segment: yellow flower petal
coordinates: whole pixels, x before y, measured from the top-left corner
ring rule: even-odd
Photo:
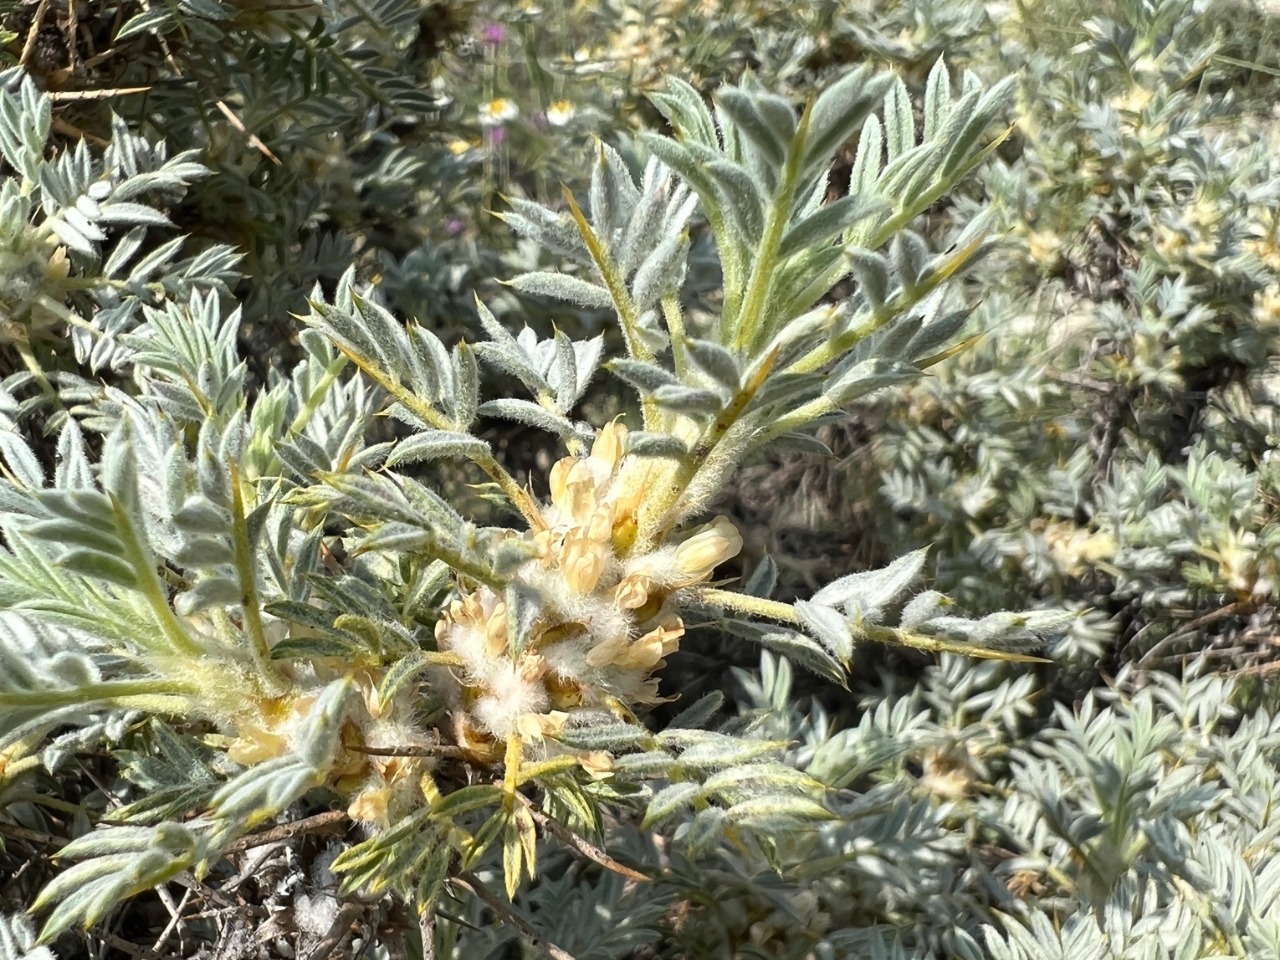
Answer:
[[[727,517],[717,516],[713,521],[700,527],[692,536],[677,547],[675,554],[675,567],[693,582],[705,579],[721,563],[737,555],[742,549],[742,537]]]

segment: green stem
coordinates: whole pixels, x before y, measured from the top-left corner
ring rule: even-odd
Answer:
[[[197,657],[201,652],[200,646],[188,636],[181,621],[170,606],[166,589],[156,570],[155,559],[149,548],[140,541],[129,513],[114,493],[109,493],[113,518],[124,552],[124,560],[133,570],[137,579],[137,589],[144,599],[161,631],[174,652]]]
[[[466,554],[441,545],[433,539],[424,551],[427,555],[441,561],[463,576],[489,587],[496,592],[502,593],[508,582],[495,576],[491,569],[474,561]]]
[[[383,373],[375,363],[346,346],[339,344],[339,349],[368,377],[413,413],[434,428],[442,430],[452,430],[455,426],[450,420],[403,385],[396,379]],[[533,531],[546,529],[546,524],[536,503],[528,492],[519,486],[514,477],[489,453],[471,454],[471,460],[494,481],[523,516]]]
[[[32,349],[29,339],[15,339],[14,345],[28,371],[39,386],[42,392],[58,407],[62,406],[60,397],[48,379]]]
[[[929,189],[918,195],[910,206],[896,204],[897,212],[878,225],[871,237],[849,239],[849,243],[871,250],[879,249],[906,225],[930,207],[990,156],[1011,133],[1011,127],[968,160],[962,167],[945,176],[940,176]],[[808,286],[797,298],[798,302],[810,303],[830,289],[839,279],[847,274],[848,267],[838,260],[836,265]],[[973,253],[975,244],[965,249],[963,261],[957,265],[954,258],[944,269],[945,278],[953,275]],[[840,355],[832,350],[826,350],[828,355]],[[859,339],[879,326],[862,333]],[[856,338],[844,350],[857,343]],[[917,296],[913,303],[922,298]],[[897,314],[890,314],[889,319]]]
[[[818,371],[838,359],[862,340],[869,336],[925,298],[962,269],[978,252],[986,238],[980,235],[964,248],[958,251],[941,267],[929,275],[924,282],[877,308],[865,322],[813,349],[786,369],[786,373],[810,373]]]
[[[480,548],[474,543],[467,543],[470,553],[459,550],[440,542],[430,530],[422,529],[423,540],[413,544],[413,549],[422,555],[440,561],[453,570],[465,577],[489,587],[500,594],[507,586],[508,581],[496,575],[491,568],[478,562],[473,558],[480,554]],[[364,551],[357,547],[353,555],[358,555]],[[371,549],[377,551],[376,546]]]
[[[681,517],[678,508],[681,497],[707,468],[713,454],[741,417],[757,392],[770,375],[777,357],[776,349],[759,363],[757,369],[729,403],[706,429],[694,450],[681,461],[665,492],[646,499],[641,523],[633,553],[643,552],[655,546],[670,530]]]
[[[0,706],[12,708],[35,708],[51,710],[66,706],[104,702],[126,705],[153,698],[181,700],[185,709],[190,710],[188,699],[199,695],[200,691],[197,685],[152,678],[128,680],[104,681],[66,689],[23,691],[0,691]]]
[[[734,323],[735,331],[733,345],[735,352],[742,353],[754,344],[760,329],[778,268],[778,253],[782,238],[792,213],[792,206],[799,181],[803,152],[809,124],[811,104],[805,109],[789,148],[783,171],[782,182],[767,215],[763,236],[752,267],[742,307]]]
[[[563,193],[575,223],[600,276],[614,302],[628,354],[634,358],[650,363],[655,355],[644,345],[638,334],[638,320],[635,307],[626,288],[624,280],[606,249],[594,232],[569,189],[565,186]]]
[[[241,484],[241,477],[237,464],[233,461],[228,464],[230,474],[232,498],[232,521],[235,564],[240,585],[240,600],[252,652],[260,671],[269,676],[274,675],[268,643],[266,639],[256,581],[254,557],[250,540]]]
[[[835,404],[824,395],[807,402],[798,407],[790,413],[770,422],[767,427],[752,436],[752,447],[760,447],[784,434],[798,429],[818,418],[835,410]]]
[[[675,373],[682,382],[687,380],[688,365],[685,347],[686,336],[683,315],[678,297],[672,293],[668,293],[660,300],[671,341],[672,356]]]
[[[703,588],[693,592],[693,596],[699,601],[708,605],[717,606],[754,616],[791,624],[799,624],[800,620],[793,607],[789,604],[735,592],[714,588]]]
[[[338,359],[327,367],[320,381],[307,397],[303,406],[289,425],[287,434],[289,438],[297,437],[305,428],[318,409],[329,389],[333,385],[346,361],[345,356]]]
[[[40,767],[43,763],[43,758],[39,753],[18,760],[6,763],[0,763],[0,789],[4,786],[5,782],[14,780],[20,775],[31,769]],[[20,796],[5,796],[5,804],[10,805],[24,799]],[[0,755],[0,760],[5,759]]]
[[[894,646],[904,646],[936,653],[953,653],[980,659],[994,659],[1017,662],[1051,663],[1047,659],[1000,649],[950,641],[937,637],[924,635],[903,629],[862,623],[854,629],[855,637]]]
[[[712,205],[704,200],[702,206],[716,241],[716,246],[722,269],[723,302],[718,335],[720,342],[728,342],[730,327],[734,325],[741,313],[743,296],[744,254],[743,247],[728,227],[723,217],[713,210]]]
[[[626,287],[625,279],[618,270],[609,253],[594,232],[569,189],[564,186],[563,193],[573,218],[586,247],[613,301],[628,354],[633,358],[652,363],[654,355],[644,343],[638,332],[639,324],[635,306]],[[645,394],[641,399],[642,420],[645,430],[655,430],[662,422],[662,414],[653,398]]]
[[[80,815],[84,813],[84,808],[82,804],[70,802],[48,794],[40,793],[16,794],[6,797],[5,802],[7,806],[22,802],[34,804],[69,815]],[[26,758],[18,764],[11,766],[4,771],[4,775],[15,774],[33,766],[39,766],[42,762],[42,757],[38,754],[34,756]]]
[[[103,333],[67,307],[47,294],[42,293],[37,297],[35,302],[40,306],[56,315],[62,320],[70,325],[86,331],[96,337],[101,337]],[[101,283],[95,282],[90,287],[97,287]],[[63,281],[62,285],[67,286],[69,281]]]

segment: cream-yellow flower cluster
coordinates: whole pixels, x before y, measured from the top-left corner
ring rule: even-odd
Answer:
[[[434,671],[450,699],[453,739],[473,762],[489,764],[501,761],[513,736],[531,745],[559,732],[576,711],[596,711],[658,700],[655,672],[677,647],[685,629],[672,600],[676,591],[706,581],[719,564],[740,552],[742,539],[727,518],[719,517],[679,540],[642,553],[634,552],[639,507],[651,480],[651,461],[624,456],[626,428],[614,422],[601,430],[588,456],[561,459],[550,471],[551,500],[543,509],[543,528],[525,534],[534,556],[519,572],[520,585],[539,600],[540,612],[525,635],[510,643],[507,605],[502,595],[484,584],[469,590],[449,606],[435,627],[439,649],[455,654],[461,665]],[[361,695],[350,704],[341,732],[343,749],[330,771],[330,783],[349,798],[352,818],[386,827],[423,799],[423,781],[436,765],[429,752],[441,743],[411,723],[413,691],[408,686],[389,704],[382,703],[378,671],[336,663],[314,664],[306,688],[346,675]],[[289,753],[314,725],[315,692],[295,692],[245,703],[234,721],[229,755],[241,764],[255,764]],[[608,754],[588,753],[576,759],[592,773],[608,770]]]
[[[451,604],[435,628],[439,648],[457,654],[463,665],[453,672],[453,728],[457,743],[482,763],[498,760],[512,735],[535,741],[559,731],[575,711],[657,701],[657,679],[652,675],[677,648],[685,627],[669,601],[676,591],[706,581],[718,564],[738,554],[742,540],[727,518],[718,517],[676,543],[633,556],[638,510],[650,479],[650,462],[624,455],[626,428],[615,421],[601,429],[588,456],[562,458],[549,472],[551,500],[544,512],[545,528],[529,534],[535,556],[518,574],[522,586],[539,598],[541,612],[515,650],[509,642],[506,604],[499,594],[483,584]]]

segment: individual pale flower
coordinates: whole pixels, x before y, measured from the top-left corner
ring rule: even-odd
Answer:
[[[481,106],[479,110],[479,122],[485,126],[497,126],[514,119],[519,115],[519,108],[514,102],[506,98],[497,98]]]
[[[579,754],[577,758],[578,762],[593,779],[599,780],[613,772],[613,758],[611,754],[605,751],[590,751]]]
[[[398,756],[388,757],[369,756],[368,760],[376,775],[368,781],[364,789],[357,794],[348,806],[348,815],[354,820],[372,823],[384,828],[390,825],[390,806],[397,798],[397,793],[416,793],[416,779],[422,772],[422,759]]]
[[[558,127],[566,125],[571,122],[577,112],[573,102],[566,100],[560,100],[550,105],[546,111],[546,119],[550,125]]]
[[[676,618],[667,623],[660,625],[631,644],[617,663],[624,668],[635,670],[651,670],[660,665],[664,658],[675,652],[684,633],[683,622]]]
[[[634,610],[644,606],[648,602],[653,585],[652,580],[644,574],[637,573],[626,576],[619,582],[614,594],[615,602],[619,608],[626,610]]]
[[[296,698],[290,701],[272,701],[264,705],[263,715],[257,718],[241,720],[236,726],[237,739],[228,747],[228,754],[232,760],[243,765],[250,766],[283,755],[290,748],[296,731],[300,728],[305,730],[308,713],[316,698],[311,695]]]
[[[1048,525],[1044,531],[1043,536],[1058,567],[1068,575],[1075,577],[1081,576],[1099,563],[1113,560],[1118,547],[1115,538],[1108,532],[1077,528],[1072,523],[1062,522]]]
[[[719,564],[737,555],[742,549],[742,537],[727,517],[717,516],[714,520],[697,529],[694,534],[677,547],[675,553],[675,567],[692,582],[705,579]]]
[[[1030,232],[1027,236],[1028,255],[1036,263],[1042,265],[1051,265],[1058,261],[1062,251],[1063,243],[1062,238],[1051,230],[1038,230]]]
[[[447,144],[447,148],[454,156],[461,156],[473,148],[473,144],[467,140],[459,138],[454,138]]]
[[[550,477],[552,505],[558,510],[556,520],[562,523],[583,524],[589,520],[597,505],[597,483],[586,460],[566,458],[559,461],[553,466]]]
[[[625,651],[629,639],[624,635],[620,634],[609,638],[591,648],[587,653],[586,661],[590,666],[603,667],[612,664]]]
[[[1253,314],[1256,321],[1263,327],[1275,327],[1280,326],[1280,284],[1273,282],[1264,289],[1254,294],[1254,307]]]
[[[1280,273],[1280,246],[1274,242],[1268,237],[1249,240],[1244,241],[1244,248],[1257,256],[1269,270]]]
[[[235,762],[246,766],[250,766],[283,755],[288,747],[288,737],[255,724],[242,723],[239,728],[239,737],[228,747],[227,756]]]
[[[634,641],[623,635],[608,638],[591,649],[586,658],[588,664],[598,667],[612,666],[627,670],[646,671],[653,669],[664,657],[678,650],[678,642],[684,631],[683,623],[677,618],[672,618]]]
[[[578,537],[567,542],[562,553],[561,566],[567,582],[572,590],[579,595],[591,593],[595,588],[606,563],[606,546],[602,542],[585,537]]]
[[[45,279],[49,281],[60,281],[68,277],[70,264],[65,246],[58,246],[49,257],[45,272]]]
[[[460,655],[467,671],[476,679],[485,677],[499,657],[505,652],[507,643],[506,614],[505,602],[486,587],[451,603],[435,626],[435,636],[441,650],[451,651]]]
[[[389,785],[368,788],[356,796],[348,806],[347,814],[352,820],[375,824],[382,828],[389,826],[388,810],[393,791]]]
[[[622,461],[627,430],[622,424],[615,421],[602,428],[594,442],[590,453],[586,458],[566,457],[556,462],[550,472],[550,488],[552,505],[555,509],[551,519],[553,524],[591,526],[588,535],[594,538],[606,537],[615,520],[609,489]]]

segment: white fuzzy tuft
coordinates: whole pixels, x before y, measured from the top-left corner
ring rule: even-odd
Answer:
[[[488,694],[477,701],[474,708],[475,717],[491,735],[498,739],[505,739],[517,731],[519,718],[527,714],[542,714],[548,709],[549,703],[544,685],[539,681],[531,681],[524,678],[516,664],[506,660],[492,675]]]
[[[551,674],[562,680],[578,681],[591,669],[588,665],[586,659],[587,646],[583,644],[579,638],[568,640],[553,644],[543,649],[541,653]]]
[[[489,655],[486,649],[486,638],[484,632],[468,624],[458,624],[451,624],[446,636],[447,648],[456,653],[462,658],[466,672],[473,681],[482,685],[487,683],[497,664]]]
[[[666,587],[682,581],[684,578],[677,565],[675,547],[664,547],[647,554],[628,560],[623,569],[624,576],[637,575],[649,578],[655,586]]]

